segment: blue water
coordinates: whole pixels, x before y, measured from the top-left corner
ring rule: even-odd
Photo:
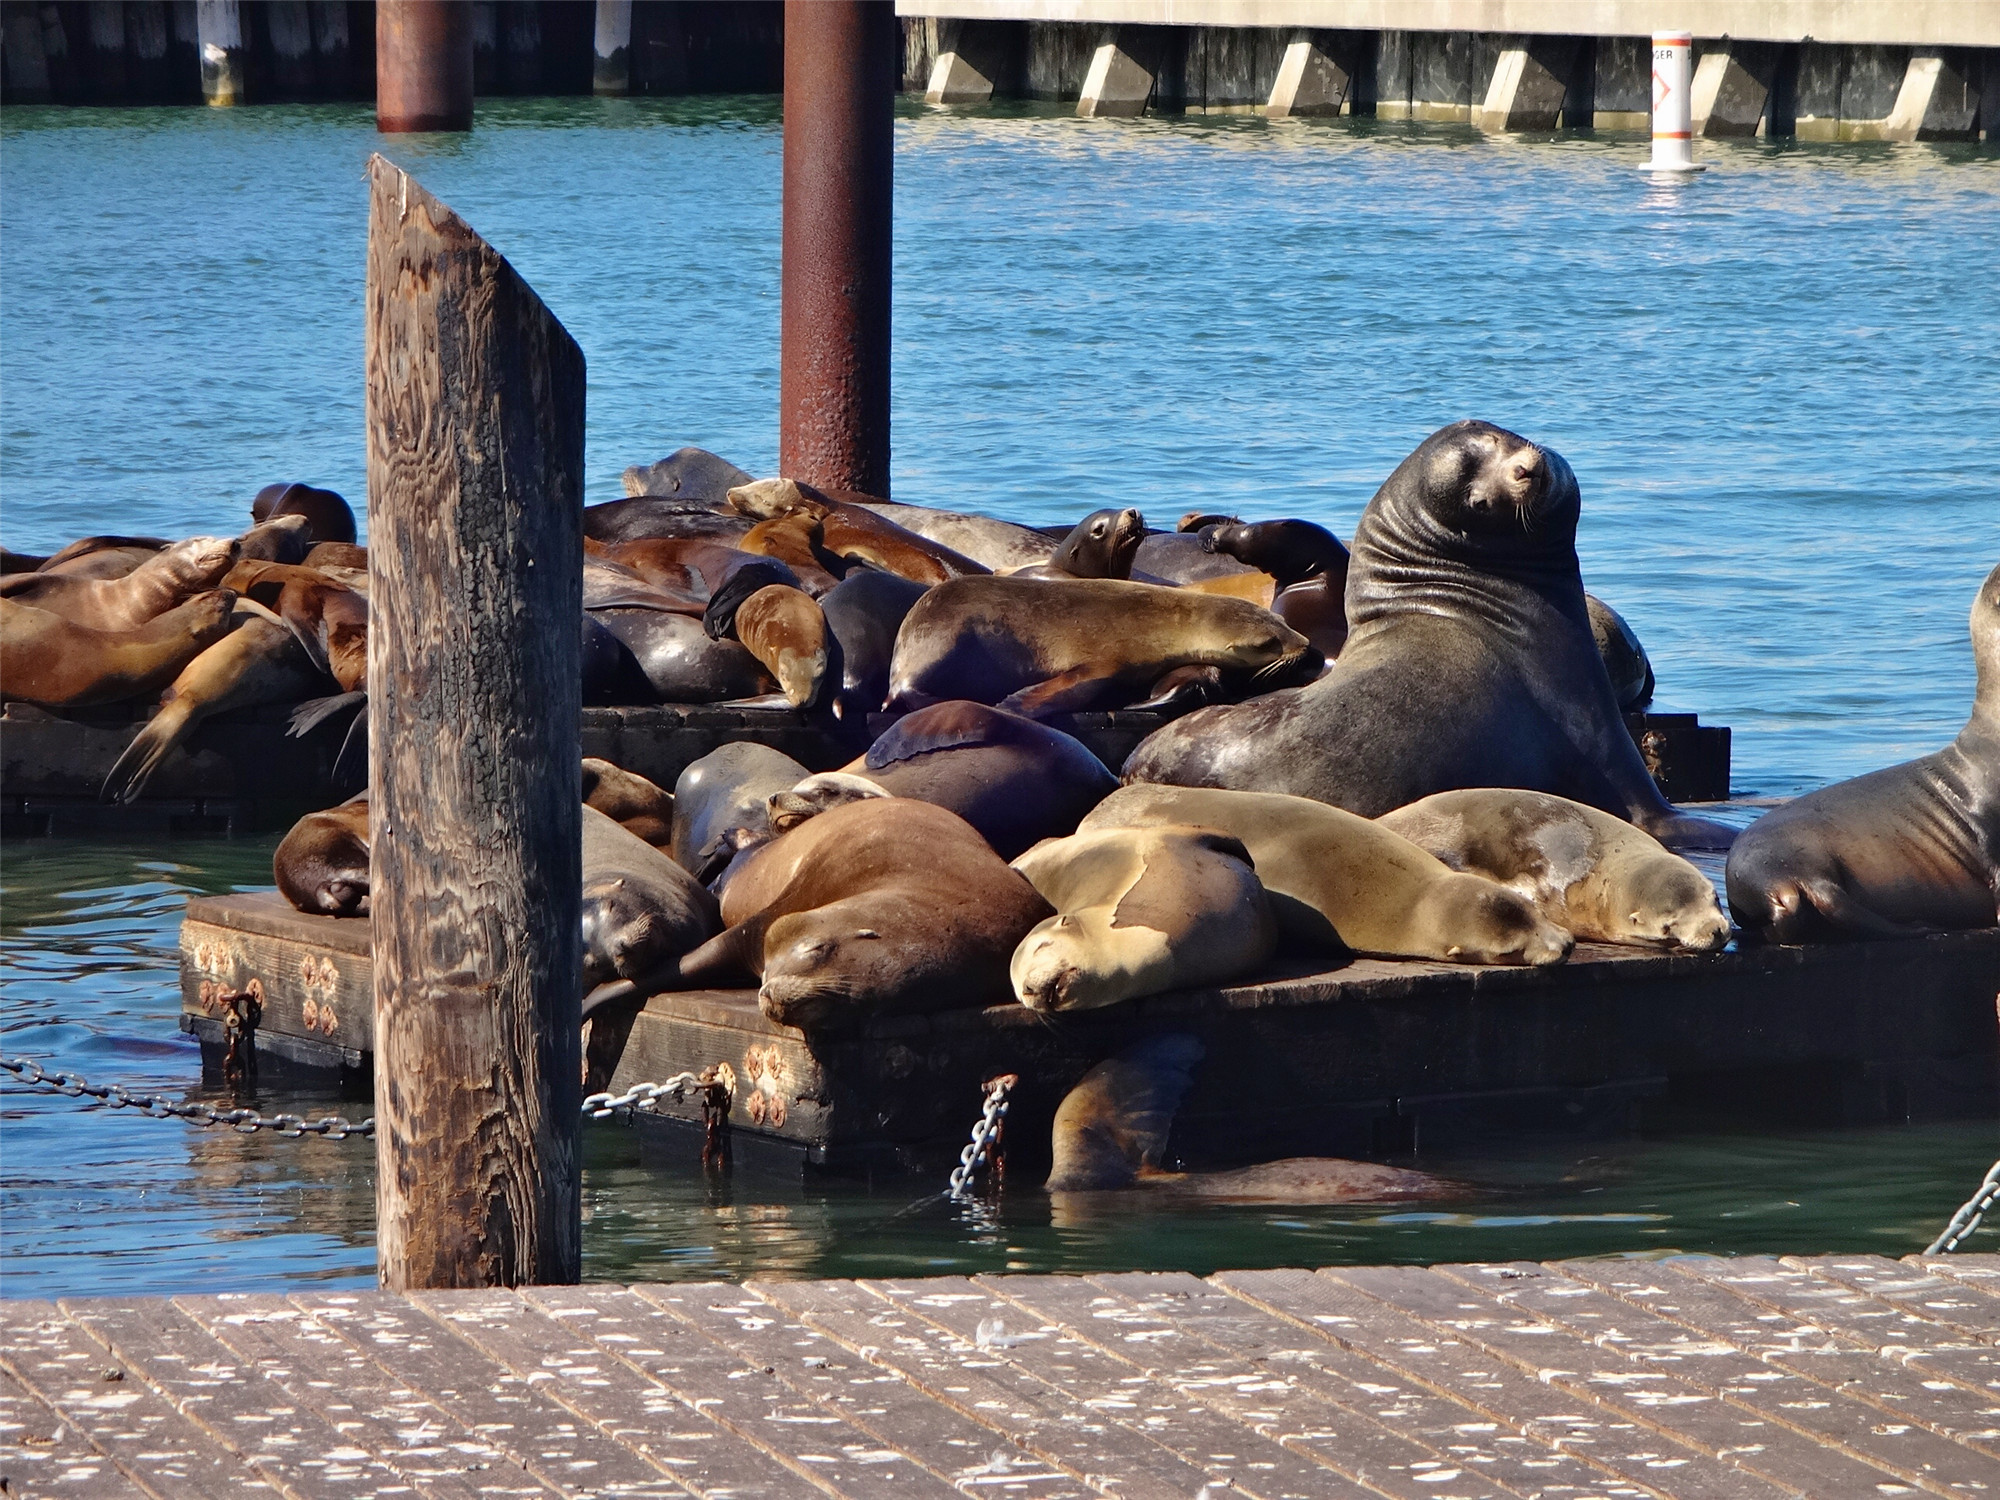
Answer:
[[[1680,185],[1643,178],[1636,137],[1487,139],[1452,128],[1229,118],[1083,123],[1052,107],[945,113],[906,104],[898,131],[894,495],[1051,522],[1118,500],[1166,524],[1189,507],[1310,516],[1346,535],[1378,482],[1432,428],[1464,415],[1497,420],[1565,452],[1583,483],[1585,580],[1634,622],[1658,668],[1661,704],[1733,726],[1737,791],[1781,795],[1935,748],[1963,723],[1973,681],[1964,623],[1975,586],[2000,556],[2000,151],[1975,146],[1704,145],[1712,171]],[[362,497],[362,286],[371,114],[357,106],[92,111],[0,110],[0,541],[33,552],[90,532],[233,532],[262,483],[301,477]],[[1987,1125],[1638,1140],[1482,1164],[1519,1192],[1435,1215],[1221,1209],[1068,1216],[1030,1192],[978,1223],[927,1210],[883,1226],[901,1200],[706,1184],[648,1161],[628,1131],[589,1131],[587,1269],[598,1276],[1294,1263],[1711,1249],[1917,1249],[1992,1159],[1995,1132]],[[389,141],[386,149],[508,255],[575,335],[589,360],[589,498],[615,498],[620,469],[694,442],[768,473],[776,454],[780,136],[774,100],[484,102],[470,137]],[[274,1145],[7,1090],[0,1097],[0,1292],[167,1291],[368,1278],[373,1166],[365,1145]],[[268,883],[269,842],[134,846],[8,845],[0,897],[0,1048],[145,1088],[189,1092],[197,1059],[175,1030],[174,931],[186,892]],[[273,1093],[265,1108],[329,1104]]]

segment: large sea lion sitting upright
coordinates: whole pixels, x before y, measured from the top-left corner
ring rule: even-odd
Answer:
[[[1931,931],[1993,927],[2000,921],[2000,566],[1985,579],[1973,603],[1970,623],[1977,677],[1973,712],[1954,742],[1935,753],[1805,794],[1754,822],[1731,851],[1725,874],[1729,904],[1743,928],[1786,944],[1840,937],[1890,937]]]
[[[1581,500],[1575,478],[1561,455],[1488,423],[1464,420],[1434,433],[1403,461],[1372,499],[1356,529],[1346,597],[1350,635],[1334,668],[1312,685],[1238,705],[1207,708],[1161,728],[1137,748],[1124,767],[1127,780],[1295,793],[1374,817],[1440,790],[1497,785],[1548,791],[1623,816],[1672,846],[1727,847],[1736,830],[1679,812],[1663,799],[1628,732],[1592,636],[1574,543]]]

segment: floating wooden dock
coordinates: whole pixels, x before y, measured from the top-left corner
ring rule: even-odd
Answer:
[[[131,703],[62,713],[9,701],[0,707],[0,837],[228,835],[285,827],[303,813],[333,805],[359,788],[334,781],[333,770],[349,721],[342,715],[300,740],[287,737],[288,705],[244,710],[210,719],[161,764],[144,797],[128,807],[97,800],[106,776],[153,708]],[[684,766],[728,742],[744,740],[770,745],[816,771],[838,768],[863,752],[888,720],[878,715],[865,724],[794,710],[775,699],[741,703],[584,708],[581,726],[582,754],[602,758],[671,789]],[[1628,714],[1628,726],[1666,795],[1677,803],[1722,800],[1729,796],[1730,730],[1700,725],[1693,713]],[[1168,716],[1147,710],[1080,713],[1057,722],[1114,769]]]
[[[988,1077],[1017,1073],[1009,1142],[1023,1171],[1040,1168],[1055,1106],[1090,1066],[1145,1034],[1185,1030],[1208,1048],[1177,1122],[1174,1152],[1192,1167],[1222,1167],[1289,1154],[1391,1155],[1507,1128],[1632,1129],[1652,1101],[1745,1118],[1827,1123],[2000,1113],[2000,929],[1895,941],[1678,953],[1583,943],[1570,962],[1553,970],[1358,959],[1330,971],[1311,963],[1276,969],[1258,983],[1165,994],[1105,1009],[1047,1018],[1015,1005],[879,1019],[854,1032],[809,1035],[765,1019],[751,990],[656,995],[632,1023],[611,1087],[725,1065],[735,1081],[728,1128],[738,1153],[770,1148],[778,1164],[846,1172],[935,1171],[962,1145]],[[183,1028],[200,1038],[212,1063],[226,1044],[223,995],[256,992],[255,1046],[267,1069],[307,1069],[365,1096],[369,1086],[372,1012],[368,921],[298,914],[272,892],[191,899],[182,933]],[[700,1129],[700,1102],[661,1103],[666,1129]]]
[[[1999,1489],[2000,1256],[1897,1261],[1865,1256],[1604,1261],[1044,1277],[559,1287],[411,1295],[327,1292],[0,1303],[0,1465],[7,1495],[201,1497],[523,1496],[890,1500],[995,1495],[1051,1500],[1283,1500],[1674,1497],[1705,1500],[1988,1495]]]

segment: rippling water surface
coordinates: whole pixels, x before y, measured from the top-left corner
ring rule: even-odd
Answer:
[[[1463,415],[1489,417],[1564,451],[1584,486],[1584,574],[1642,633],[1660,674],[1662,703],[1734,727],[1737,790],[1783,794],[1926,751],[1957,731],[1973,686],[1964,620],[1976,584],[2000,557],[2000,154],[1990,147],[1709,145],[1704,177],[1678,186],[1644,180],[1635,137],[1488,139],[1446,128],[1242,119],[1082,122],[1032,106],[955,115],[906,106],[898,134],[894,494],[1047,522],[1117,501],[1166,523],[1189,507],[1312,516],[1346,535],[1379,481],[1430,429]],[[762,473],[775,465],[780,137],[774,101],[558,101],[484,104],[468,138],[381,140],[359,107],[0,111],[0,541],[34,552],[89,532],[236,531],[263,482],[304,477],[362,498],[361,318],[367,155],[382,146],[506,252],[577,338],[590,362],[588,495],[612,499],[621,467],[697,442]],[[972,1219],[867,1194],[708,1184],[648,1160],[631,1131],[589,1129],[587,1270],[609,1276],[1302,1263],[1700,1249],[1915,1249],[1991,1160],[1991,1125],[1630,1141],[1452,1165],[1512,1190],[1444,1213],[1054,1205],[1031,1191]],[[235,1138],[9,1090],[3,1104],[5,1294],[182,1290],[368,1276],[373,1170],[365,1145]],[[268,883],[269,842],[124,847],[10,844],[5,850],[3,1048],[144,1088],[188,1092],[198,1059],[175,1031],[174,935],[184,894]],[[277,1094],[265,1108],[328,1104]]]

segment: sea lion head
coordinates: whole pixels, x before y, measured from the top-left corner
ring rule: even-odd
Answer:
[[[868,914],[864,898],[850,898],[821,907],[787,914],[772,922],[765,934],[765,958],[758,1004],[764,1015],[777,1023],[807,1029],[819,1029],[861,1019],[876,997],[895,993],[906,986],[908,961],[905,944],[887,939]]]
[[[303,564],[314,545],[310,535],[310,523],[307,517],[289,512],[254,525],[240,537],[240,559],[263,561],[291,565]]]
[[[731,624],[735,636],[771,673],[791,706],[802,707],[819,702],[829,683],[837,680],[837,649],[820,606],[805,591],[782,584],[771,584],[755,592],[739,604]]]
[[[1635,861],[1623,872],[1618,888],[1624,910],[1610,914],[1628,940],[1662,944],[1698,951],[1717,951],[1728,943],[1732,928],[1711,882],[1689,861],[1662,850]]]
[[[165,569],[189,591],[212,588],[219,584],[241,557],[241,539],[234,537],[196,536],[177,542],[158,555],[157,565]]]
[[[1325,666],[1324,656],[1316,646],[1269,611],[1247,601],[1223,600],[1217,601],[1242,607],[1224,612],[1232,630],[1206,663],[1247,678],[1253,692],[1264,693],[1314,680]]]
[[[341,495],[333,491],[295,482],[282,482],[263,487],[253,500],[251,511],[253,521],[263,522],[293,513],[307,518],[312,542],[354,543],[358,535],[353,510]]]
[[[1559,528],[1566,518],[1571,537],[1580,501],[1574,475],[1560,454],[1483,420],[1456,422],[1432,435],[1412,457],[1420,465],[1416,477],[1426,510],[1454,530],[1467,533],[1532,534]]]
[[[1350,561],[1346,547],[1332,533],[1312,522],[1290,519],[1246,523],[1234,520],[1203,530],[1200,541],[1205,551],[1234,558],[1275,578],[1281,586],[1289,586],[1313,577],[1328,576],[1343,582]]]
[[[622,876],[587,883],[582,890],[582,967],[585,991],[618,978],[632,978],[662,963],[672,954],[673,929]]]
[[[216,589],[195,595],[173,613],[185,628],[190,639],[200,642],[205,648],[230,632],[238,595],[231,589]]]
[[[774,794],[768,800],[771,828],[781,834],[821,813],[850,802],[889,796],[887,790],[868,778],[846,772],[827,772],[808,777],[792,789]]]
[[[1102,509],[1089,514],[1071,531],[1048,560],[1050,566],[1080,578],[1130,579],[1134,558],[1145,535],[1145,522],[1140,511],[1129,507],[1121,509]]]
[[[1439,878],[1419,901],[1415,920],[1428,931],[1450,933],[1454,942],[1443,956],[1461,963],[1549,965],[1566,961],[1574,947],[1574,937],[1545,919],[1525,895],[1482,876],[1454,872]]]

